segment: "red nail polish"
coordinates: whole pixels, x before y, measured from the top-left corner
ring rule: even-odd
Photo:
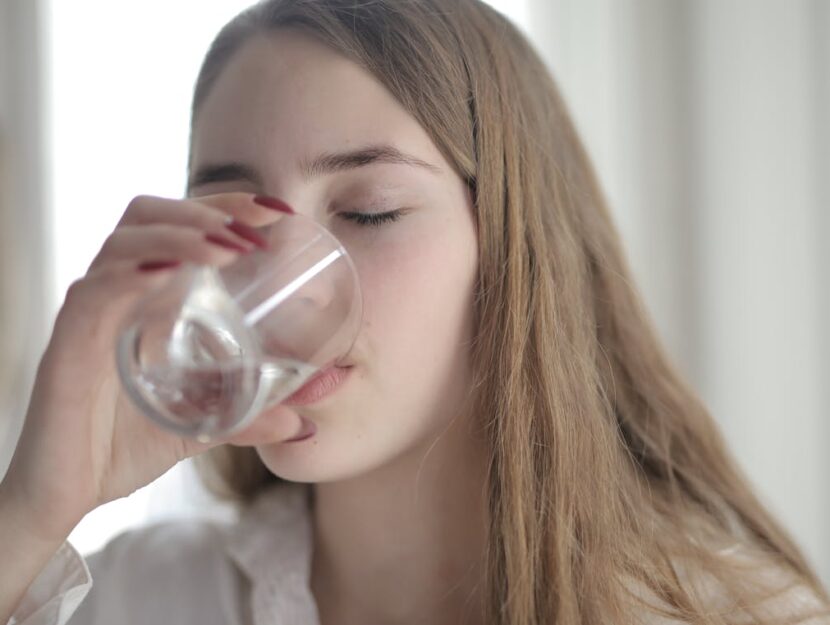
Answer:
[[[148,272],[178,267],[181,263],[181,261],[176,260],[174,261],[147,261],[143,262],[138,265],[138,270],[144,272]]]
[[[210,242],[219,246],[242,253],[247,253],[249,249],[242,245],[215,234],[209,233],[205,235],[205,239]]]
[[[236,234],[263,249],[267,249],[267,242],[256,230],[244,223],[234,220],[231,223],[226,225],[227,228]]]
[[[253,201],[258,204],[271,209],[280,211],[289,214],[295,214],[295,211],[287,204],[281,200],[272,197],[259,195],[254,197]]]

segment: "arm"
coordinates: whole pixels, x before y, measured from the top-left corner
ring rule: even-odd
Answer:
[[[0,568],[0,623],[8,623],[29,587],[60,547],[63,541],[41,539],[30,531],[26,519],[21,517],[17,508],[0,493],[0,560],[3,564]]]

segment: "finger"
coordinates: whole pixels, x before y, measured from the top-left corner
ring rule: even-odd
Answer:
[[[191,197],[187,199],[215,207],[236,218],[255,227],[259,227],[271,224],[285,214],[293,214],[294,210],[287,204],[279,199],[239,192],[232,192]]]
[[[141,298],[162,287],[177,275],[175,267],[153,271],[139,271],[135,261],[118,261],[105,264],[72,283],[66,293],[65,299],[56,317],[54,339],[56,344],[61,345],[68,341],[74,346],[79,346],[85,351],[69,350],[74,358],[84,358],[100,348],[110,349],[118,326],[132,306]]]
[[[242,430],[227,437],[224,442],[236,446],[252,446],[279,443],[287,440],[297,435],[302,429],[302,423],[297,412],[289,407],[279,405],[268,409],[263,413],[257,416],[251,424]]]
[[[208,203],[179,200],[147,195],[140,195],[131,200],[119,221],[117,226],[163,223],[186,225],[208,231],[221,227],[228,216],[227,212]]]
[[[226,226],[214,231],[205,231],[188,226],[173,225],[165,223],[156,223],[148,225],[130,225],[118,227],[106,240],[101,250],[90,265],[90,270],[94,270],[105,263],[130,260],[174,259],[182,261],[189,261],[197,264],[222,266],[242,254],[250,252],[256,249],[251,241],[240,236]]]
[[[269,205],[283,206],[287,210],[280,210],[256,202],[257,196],[249,193],[235,192],[192,197],[184,199],[170,199],[146,195],[138,196],[131,201],[118,225],[132,225],[161,222],[187,224],[206,229],[214,227],[228,215],[252,226],[259,227],[270,224],[291,209],[284,204],[267,201]]]

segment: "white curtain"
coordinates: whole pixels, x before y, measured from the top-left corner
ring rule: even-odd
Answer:
[[[830,121],[830,1],[821,0],[528,0],[529,32],[551,66],[597,166],[642,289],[666,344],[721,424],[737,456],[766,501],[793,533],[825,580],[830,581],[830,353]]]
[[[51,254],[46,243],[48,212],[46,208],[49,180],[44,107],[43,36],[40,0],[0,0],[0,476],[4,475],[18,436],[40,354],[45,347],[51,322]]]

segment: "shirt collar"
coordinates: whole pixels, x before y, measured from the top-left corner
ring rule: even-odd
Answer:
[[[225,548],[229,556],[250,579],[252,586],[251,605],[255,625],[291,625],[298,623],[316,625],[320,622],[310,586],[312,547],[312,530],[310,506],[311,488],[306,483],[280,482],[263,491],[250,506],[241,512],[239,519],[230,529],[226,537]]]

